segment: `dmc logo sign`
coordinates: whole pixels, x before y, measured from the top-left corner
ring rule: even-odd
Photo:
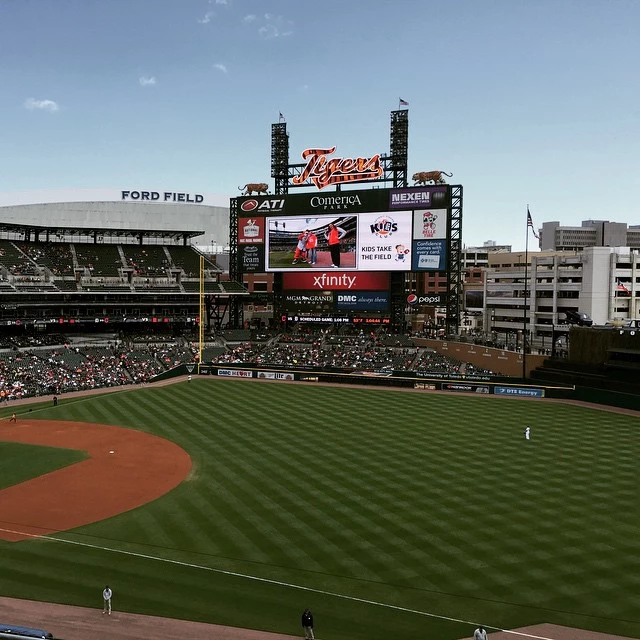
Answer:
[[[430,295],[418,296],[415,294],[410,294],[407,298],[407,303],[410,305],[418,305],[441,304],[442,302],[442,297],[439,295]]]
[[[241,210],[245,212],[258,211],[281,211],[284,207],[284,199],[267,199],[261,202],[261,203],[254,199],[250,199],[243,202],[240,206]]]
[[[386,216],[382,216],[377,218],[374,223],[370,225],[370,230],[372,234],[384,239],[391,237],[398,229],[398,225],[393,218]]]
[[[356,302],[357,300],[357,296],[353,295],[338,294],[338,302]]]

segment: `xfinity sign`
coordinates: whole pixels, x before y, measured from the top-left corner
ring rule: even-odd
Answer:
[[[194,194],[179,192],[164,192],[141,190],[123,191],[121,193],[121,200],[140,201],[144,201],[151,202],[155,201],[168,202],[179,202],[201,204],[204,200],[203,194]]]

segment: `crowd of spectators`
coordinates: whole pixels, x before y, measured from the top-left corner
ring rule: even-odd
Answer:
[[[95,344],[95,340],[85,345],[71,344],[66,336],[58,334],[45,334],[41,336],[4,337],[0,342],[0,400],[6,400],[146,382],[163,372],[182,364],[196,362],[198,357],[198,344],[188,337],[174,338],[166,334],[130,334]],[[278,367],[316,367],[349,371],[373,371],[381,373],[396,371],[431,372],[441,374],[482,375],[490,372],[439,354],[435,351],[414,346],[410,341],[397,340],[383,332],[369,332],[353,330],[295,331],[282,334],[261,333],[258,337],[263,339],[238,342],[229,341],[220,335],[211,337],[202,362],[224,364],[253,364]],[[227,333],[227,337],[238,337]]]

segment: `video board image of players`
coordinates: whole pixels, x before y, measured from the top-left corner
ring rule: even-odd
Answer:
[[[355,269],[357,248],[357,216],[328,216],[306,217],[305,216],[267,217],[267,246],[266,271],[277,271],[307,269],[321,270],[334,269]]]

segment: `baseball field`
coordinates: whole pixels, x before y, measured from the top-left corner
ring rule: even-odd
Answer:
[[[0,420],[0,596],[99,608],[102,586],[112,586],[116,610],[300,635],[299,615],[306,606],[314,612],[316,637],[323,640],[452,639],[468,636],[474,625],[483,624],[490,631],[548,623],[640,638],[640,417],[555,402],[408,391],[198,378],[190,382],[75,398],[3,409],[2,418],[17,411],[17,423]],[[71,486],[41,499],[66,474]],[[531,425],[531,441],[524,440],[524,426]]]

